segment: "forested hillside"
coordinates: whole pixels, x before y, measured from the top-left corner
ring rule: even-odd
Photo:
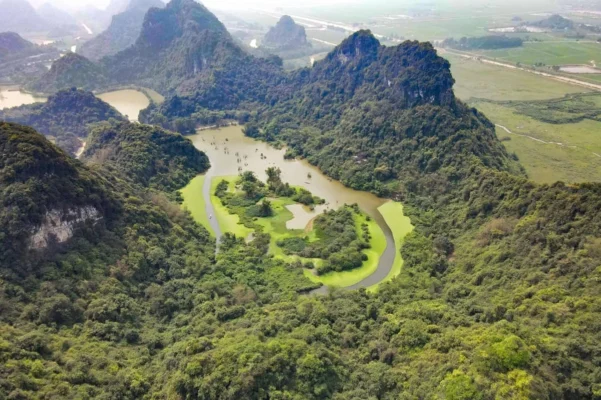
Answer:
[[[32,91],[44,93],[53,93],[60,90],[76,87],[81,89],[90,90],[107,85],[109,81],[102,68],[84,57],[74,53],[70,52],[60,58],[52,64],[51,69],[38,80],[30,83],[27,87]]]
[[[113,16],[110,26],[104,32],[87,42],[86,41],[78,52],[91,60],[99,60],[103,57],[113,55],[127,48],[135,43],[139,36],[145,16],[148,10],[153,7],[161,8],[165,4],[159,0],[132,0],[125,11],[117,15]]]
[[[315,66],[285,75],[275,61],[253,59],[235,46],[217,19],[203,7],[189,0],[174,0],[163,10],[150,10],[135,46],[102,62],[105,67],[133,82],[153,82],[173,96],[141,114],[146,121],[190,129],[211,118],[240,119],[248,136],[288,147],[287,157],[303,157],[347,185],[401,201],[415,228],[402,245],[404,264],[399,277],[379,287],[379,292],[333,290],[325,296],[307,295],[315,286],[298,266],[269,255],[270,236],[260,233],[249,239],[224,234],[218,252],[208,233],[174,202],[178,197],[174,190],[208,167],[207,158],[182,137],[157,128],[126,123],[101,123],[93,132],[82,162],[73,160],[30,129],[8,124],[0,125],[0,149],[1,251],[9,260],[0,267],[0,398],[336,399],[594,399],[600,397],[601,289],[601,184],[538,185],[528,181],[515,156],[508,154],[496,137],[492,122],[454,97],[450,66],[429,44],[409,41],[394,47],[383,47],[368,30],[353,34]],[[318,230],[351,231],[344,210],[319,218]],[[52,251],[31,252],[16,244],[27,242],[52,245]],[[218,192],[227,201],[244,194]],[[250,209],[263,207],[245,197]],[[43,226],[75,228],[52,231]]]
[[[494,134],[494,127],[484,116],[454,98],[448,63],[437,56],[431,45],[408,42],[393,48],[382,47],[369,32],[358,32],[309,70],[301,70],[286,84],[299,89],[269,92],[274,96],[247,124],[246,135],[289,145],[288,156],[303,156],[327,173],[350,186],[402,200],[417,228],[402,248],[405,265],[400,278],[379,292],[377,310],[390,310],[381,327],[395,325],[390,334],[383,334],[380,350],[370,348],[383,371],[389,371],[391,380],[381,396],[404,392],[409,397],[426,398],[435,393],[447,398],[591,398],[597,389],[592,383],[598,370],[591,358],[595,352],[598,330],[588,322],[596,313],[594,305],[578,308],[573,304],[581,299],[592,305],[600,289],[593,276],[601,258],[598,252],[600,185],[541,187],[528,182],[514,156],[507,154]],[[371,392],[355,388],[357,399]],[[357,351],[367,351],[363,344],[357,345]],[[349,393],[338,398],[355,398]]]
[[[85,152],[83,156],[85,161],[110,165],[139,184],[144,186],[162,190],[173,191],[183,187],[195,176],[206,171],[209,167],[209,161],[204,153],[200,153],[189,140],[178,134],[173,133],[151,126],[124,122],[114,124],[108,123],[97,126],[90,134]]]
[[[47,102],[21,106],[12,109],[0,110],[0,120],[8,121],[30,126],[46,136],[52,137],[56,144],[70,154],[75,154],[82,145],[82,141],[88,136],[90,124],[111,120],[124,121],[124,117],[112,107],[98,98],[92,93],[79,90],[73,88],[60,91],[49,97]]]

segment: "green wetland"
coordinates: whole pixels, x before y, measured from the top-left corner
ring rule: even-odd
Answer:
[[[275,148],[266,143],[244,136],[240,125],[217,129],[203,130],[190,137],[196,147],[207,154],[212,166],[206,175],[195,178],[182,192],[185,207],[190,211],[197,222],[208,228],[216,237],[227,232],[246,238],[253,234],[254,230],[243,224],[238,216],[226,207],[215,193],[218,184],[224,179],[228,181],[231,191],[235,190],[235,182],[240,172],[251,171],[263,182],[267,181],[266,170],[272,166],[281,169],[281,180],[293,187],[305,189],[318,198],[323,199],[323,203],[310,208],[288,198],[270,199],[275,211],[272,217],[259,219],[257,223],[262,225],[262,231],[272,235],[271,255],[293,261],[295,257],[285,255],[275,243],[278,239],[301,235],[305,231],[310,236],[315,234],[311,230],[312,221],[325,211],[339,209],[345,205],[357,204],[362,213],[357,216],[357,225],[366,224],[370,235],[370,248],[363,250],[367,258],[360,267],[345,271],[318,274],[306,268],[305,275],[311,280],[332,287],[364,288],[377,289],[377,284],[391,279],[400,273],[403,261],[399,251],[403,239],[413,228],[409,219],[402,214],[402,205],[376,196],[372,194],[351,189],[324,175],[317,168],[302,160],[284,160],[285,150]],[[218,235],[212,225],[216,220],[219,226]]]

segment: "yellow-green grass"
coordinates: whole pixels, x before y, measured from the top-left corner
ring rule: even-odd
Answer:
[[[482,51],[481,54],[485,55],[490,58],[494,58],[501,61],[531,65],[538,63],[542,63],[546,65],[589,64],[591,60],[598,61],[601,48],[601,44],[591,41],[548,41],[544,42],[529,42],[520,47],[508,49]]]
[[[273,216],[268,218],[259,218],[254,222],[263,227],[263,232],[270,234],[272,239],[270,243],[270,254],[276,257],[284,260],[288,262],[299,260],[304,263],[309,262],[319,265],[323,260],[317,259],[309,259],[296,256],[286,255],[281,247],[277,246],[278,241],[291,237],[307,237],[310,242],[318,240],[314,231],[308,233],[303,230],[290,230],[286,228],[286,223],[294,218],[293,214],[285,206],[290,205],[297,204],[290,199],[284,198],[277,199],[270,199],[273,211]]]
[[[192,180],[187,186],[180,191],[182,195],[183,199],[182,207],[189,211],[196,222],[202,225],[210,232],[214,235],[206,211],[206,205],[203,193],[203,187],[205,180],[205,175],[199,175]]]
[[[219,183],[223,180],[228,181],[230,191],[235,191],[235,183],[236,177],[215,177],[211,182],[211,194],[210,198],[216,213],[215,218],[216,218],[221,229],[222,233],[232,233],[238,237],[247,238],[253,231],[253,230],[242,225],[238,216],[230,213],[226,206],[224,206],[219,198],[214,194]]]
[[[414,228],[409,217],[405,216],[403,210],[403,205],[400,203],[391,201],[379,207],[378,211],[383,215],[384,219],[392,231],[396,249],[395,253],[395,257],[392,269],[385,279],[379,283],[368,288],[368,291],[376,292],[380,284],[387,282],[398,276],[401,272],[404,261],[400,252],[404,240],[407,235],[412,232]]]
[[[595,154],[601,155],[601,136],[595,133],[601,131],[601,122],[586,120],[577,123],[563,124],[548,124],[515,112],[511,107],[485,102],[480,102],[473,104],[495,123],[504,126],[515,134],[510,134],[500,128],[496,129],[498,137],[504,139],[503,143],[509,152],[515,153],[531,179],[540,183],[551,183],[559,181],[570,183],[582,182],[601,181],[601,158]],[[542,143],[529,138],[517,135],[527,135],[548,142],[561,143],[565,146]]]
[[[369,243],[371,247],[362,252],[367,255],[368,259],[361,267],[350,271],[337,272],[333,272],[319,276],[315,275],[312,271],[305,270],[305,276],[314,282],[318,282],[330,287],[348,287],[360,282],[374,273],[377,269],[380,258],[385,250],[386,246],[386,239],[382,230],[376,222],[372,219],[368,221],[366,217],[362,215],[356,218],[357,233],[362,234],[361,225],[365,222],[368,226],[371,238]]]
[[[442,56],[450,61],[452,73],[456,81],[455,92],[460,99],[467,101],[473,98],[496,100],[542,100],[562,97],[566,94],[588,92],[583,88],[540,76],[527,72],[493,65],[470,59],[446,52],[441,52]]]

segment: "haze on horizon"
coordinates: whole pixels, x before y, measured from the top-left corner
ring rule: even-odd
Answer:
[[[386,8],[420,6],[420,7],[445,8],[454,7],[485,6],[493,8],[510,3],[515,3],[523,6],[523,2],[515,0],[433,0],[426,2],[414,0],[304,0],[301,4],[296,0],[255,0],[251,2],[244,0],[204,0],[200,2],[210,8],[225,9],[278,8],[309,8],[347,5],[352,6],[370,6],[375,8],[382,7]],[[112,0],[28,0],[37,7],[47,2],[66,10],[77,10],[90,5],[100,9],[105,9]],[[534,7],[541,7],[556,8],[559,4],[578,3],[578,0],[571,1],[551,0],[531,0],[527,3]],[[169,0],[161,0],[167,3]]]

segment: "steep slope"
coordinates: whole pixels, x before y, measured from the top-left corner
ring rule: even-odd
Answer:
[[[275,26],[271,28],[265,36],[262,43],[263,46],[269,49],[280,50],[295,50],[311,46],[307,39],[306,33],[304,27],[295,23],[295,22],[290,16],[284,15],[281,18]]]
[[[15,32],[5,32],[0,34],[0,82],[9,84],[14,83],[18,84],[29,83],[38,79],[47,72],[46,63],[51,62],[60,57],[60,52],[55,48],[51,46],[38,46],[24,39]]]
[[[87,227],[93,233],[110,223],[120,208],[106,189],[98,176],[88,171],[78,162],[72,159],[30,128],[8,123],[0,122],[0,205],[1,203],[0,222],[3,226],[0,244],[0,265],[11,270],[12,274],[23,276],[31,272],[38,252],[51,251],[58,245],[67,244],[78,231]]]
[[[27,0],[0,0],[0,30],[5,31],[12,31],[22,34],[30,32],[42,32],[46,30],[50,27],[46,21],[38,15],[36,11]]]
[[[32,50],[36,48],[34,44],[24,39],[18,34],[14,32],[2,32],[0,35],[0,59],[4,58],[6,55],[14,53],[20,53]]]
[[[82,144],[82,140],[88,136],[90,124],[111,120],[124,121],[125,119],[119,112],[98,98],[92,93],[74,89],[67,89],[49,97],[47,103],[37,103],[0,111],[0,120],[8,121],[30,126],[46,136],[53,137],[57,145],[70,154],[75,154]]]
[[[74,87],[90,90],[95,88],[102,87],[109,82],[102,68],[81,55],[69,52],[51,65],[51,69],[37,81],[27,86],[29,89],[37,92],[48,93],[53,93],[62,89]]]
[[[250,127],[247,134],[269,140],[284,140],[290,147],[293,154],[306,157],[325,171],[348,185],[361,189],[376,191],[379,195],[389,196],[399,191],[398,183],[418,174],[435,174],[447,168],[465,168],[476,158],[487,167],[518,172],[519,168],[496,138],[493,125],[481,115],[462,104],[455,98],[452,88],[454,83],[449,63],[437,55],[431,44],[409,42],[393,47],[382,46],[370,32],[360,31],[351,36],[311,69],[299,71],[293,78],[294,90],[284,91],[275,105],[261,109],[259,115],[261,129]]]
[[[237,46],[221,22],[203,6],[192,0],[173,0],[163,9],[150,9],[145,18],[141,34],[135,45],[111,57],[104,58],[101,62],[112,78],[119,82],[132,82],[153,88],[163,93],[193,94],[198,93],[211,103],[234,104],[238,101],[234,96],[255,97],[260,95],[260,88],[255,87],[258,82],[268,80],[280,71],[278,66],[265,60],[258,60],[248,55]],[[240,90],[236,90],[236,86],[240,86]]]
[[[209,161],[205,154],[196,150],[191,141],[178,134],[172,133],[159,128],[126,122],[118,124],[107,124],[98,127],[91,132],[83,159],[88,162],[110,165],[142,186],[155,188],[161,190],[172,191],[182,188],[195,176],[206,171],[209,167]]]
[[[140,34],[145,15],[151,7],[162,8],[165,4],[159,0],[132,0],[126,10],[114,16],[108,29],[89,41],[83,44],[79,50],[80,54],[92,60],[98,60],[106,56],[115,54],[129,47],[135,43]]]

